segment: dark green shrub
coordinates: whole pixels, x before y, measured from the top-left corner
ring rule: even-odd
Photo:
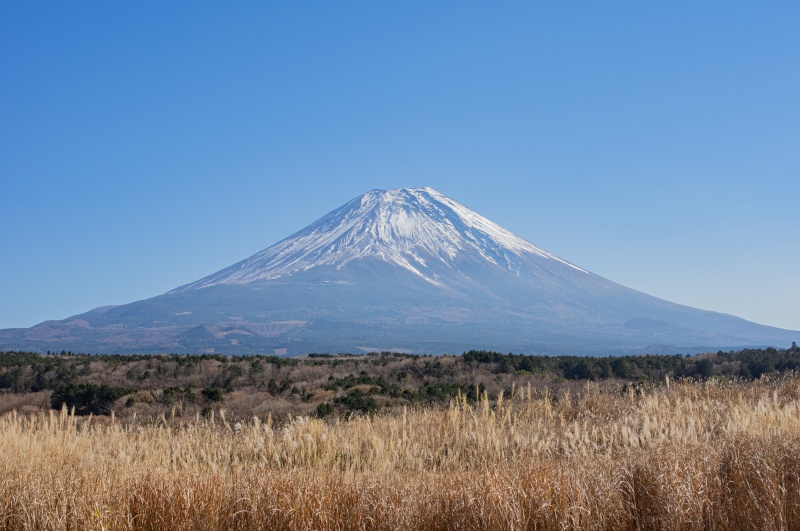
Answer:
[[[108,414],[113,402],[125,395],[132,394],[136,390],[120,387],[111,387],[106,385],[84,384],[73,384],[69,385],[59,385],[53,392],[51,396],[51,408],[60,409],[64,403],[69,408],[75,408],[75,413],[79,415],[93,414],[97,415]]]
[[[323,403],[318,405],[316,409],[316,413],[318,417],[323,418],[328,416],[333,413],[334,409],[333,405],[329,403]]]
[[[204,388],[201,393],[205,399],[211,402],[221,402],[224,400],[222,388],[216,387]]]

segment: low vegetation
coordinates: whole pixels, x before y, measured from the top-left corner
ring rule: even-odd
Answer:
[[[434,358],[389,355],[313,357],[297,360],[245,358],[121,357],[2,355],[4,373],[19,371],[18,386],[40,379],[51,387],[9,389],[1,398],[10,411],[0,417],[0,529],[607,529],[800,529],[800,379],[791,368],[778,369],[800,355],[795,347],[784,351],[765,351],[773,368],[756,379],[739,372],[753,352],[665,358],[622,358],[632,366],[652,368],[636,380],[617,378],[573,379],[551,369],[520,368],[520,356],[470,352],[460,357]],[[109,415],[80,410],[65,397],[85,394]],[[705,359],[711,366],[710,375],[683,377],[677,370],[693,370]],[[51,371],[76,375],[65,383],[47,377]],[[546,359],[549,368],[572,360]],[[270,404],[285,407],[279,415]]]
[[[0,413],[28,405],[30,410],[49,404],[58,410],[64,402],[79,415],[115,413],[120,419],[145,419],[160,415],[183,418],[209,414],[212,408],[224,407],[232,420],[265,419],[268,414],[278,423],[297,416],[341,418],[425,405],[445,406],[459,394],[474,402],[486,390],[491,398],[529,384],[538,389],[546,387],[555,392],[578,387],[587,380],[606,385],[616,384],[638,386],[682,378],[750,381],[764,376],[800,370],[800,348],[795,345],[788,349],[747,350],[692,356],[553,357],[506,354],[474,350],[459,356],[423,356],[383,353],[362,356],[318,354],[300,358],[265,356],[230,357],[218,355],[187,356],[183,355],[148,356],[92,355],[64,352],[46,355],[12,352],[0,353]]]

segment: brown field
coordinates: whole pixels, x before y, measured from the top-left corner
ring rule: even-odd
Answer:
[[[301,418],[279,424],[267,421],[232,422],[218,409],[210,419],[157,417],[145,422],[122,422],[112,417],[78,418],[65,411],[35,411],[29,404],[0,418],[0,529],[242,529],[800,529],[800,378],[787,377],[744,383],[672,383],[638,391],[588,384],[578,392],[515,389],[511,396],[486,398],[474,404],[455,399],[449,407],[411,408],[341,421]]]

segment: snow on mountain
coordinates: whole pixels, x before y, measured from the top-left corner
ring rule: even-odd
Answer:
[[[0,349],[85,351],[92,352],[163,352],[296,355],[314,352],[358,352],[373,349],[428,353],[455,353],[473,349],[552,354],[691,353],[748,346],[789,345],[800,333],[762,326],[731,316],[685,307],[641,293],[579,268],[539,248],[431,188],[372,190],[335,210],[290,237],[226,269],[162,295],[113,307],[101,308],[60,321],[49,321],[28,329],[0,330]]]
[[[588,272],[539,248],[432,188],[427,187],[370,191],[328,214],[299,232],[245,260],[207,277],[176,289],[170,293],[221,285],[242,285],[264,280],[272,280],[323,266],[332,266],[339,269],[353,261],[368,258],[376,258],[394,266],[398,266],[436,286],[442,285],[441,275],[437,271],[443,267],[456,270],[465,258],[474,257],[519,276],[529,271],[531,261],[546,269],[567,269],[584,274]]]

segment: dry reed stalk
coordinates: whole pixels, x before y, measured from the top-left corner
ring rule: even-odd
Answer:
[[[257,420],[231,428],[220,411],[213,421],[198,420],[172,428],[163,419],[146,425],[123,425],[110,419],[81,419],[66,411],[24,416],[13,413],[0,417],[0,529],[17,529],[675,529],[800,529],[800,380],[789,378],[780,381],[730,384],[674,382],[640,395],[623,395],[589,385],[580,396],[535,394],[529,389],[490,402],[487,396],[474,405],[461,396],[446,409],[417,409],[332,423],[301,417],[279,427]]]

